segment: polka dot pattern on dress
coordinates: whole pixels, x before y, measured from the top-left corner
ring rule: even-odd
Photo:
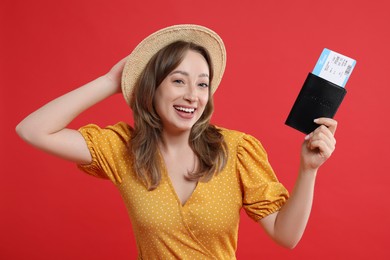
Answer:
[[[235,259],[240,213],[242,207],[252,219],[256,221],[280,209],[288,197],[288,192],[277,179],[268,161],[266,153],[259,141],[252,136],[236,131],[220,128],[228,147],[228,161],[224,170],[205,183],[199,182],[190,198],[182,206],[163,164],[161,166],[163,170],[161,182],[155,190],[149,191],[137,177],[132,168],[132,158],[128,151],[128,145],[133,129],[124,122],[120,122],[116,125],[103,128],[93,125],[88,125],[79,129],[86,141],[93,159],[89,165],[77,165],[80,169],[94,176],[109,179],[116,185],[121,194],[127,208],[131,221],[137,244],[139,259]]]

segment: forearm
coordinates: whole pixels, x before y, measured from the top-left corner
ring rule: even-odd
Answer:
[[[316,175],[316,171],[308,171],[300,170],[297,181],[289,199],[279,212],[275,221],[275,235],[277,240],[282,242],[289,247],[294,247],[298,243],[302,236],[306,227],[310,214],[313,202],[314,190]]]
[[[107,76],[102,76],[89,83],[66,94],[48,103],[25,118],[17,127],[17,133],[26,139],[30,136],[41,135],[49,135],[57,132],[63,129],[76,117],[82,112],[95,104],[116,93],[117,91],[117,87]]]
[[[300,168],[299,174],[293,190],[290,197],[284,206],[277,212],[268,216],[260,221],[262,225],[270,236],[279,244],[288,248],[294,248],[300,240],[303,234],[308,221],[311,210],[313,200],[314,188],[316,176],[316,170],[305,170]]]

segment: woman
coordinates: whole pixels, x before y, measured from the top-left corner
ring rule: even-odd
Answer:
[[[266,153],[259,141],[250,135],[210,125],[210,119],[213,109],[212,95],[221,81],[226,61],[226,54],[222,39],[214,32],[198,25],[177,25],[160,30],[144,39],[127,58],[115,65],[108,73],[85,85],[52,101],[25,118],[17,127],[17,132],[23,139],[42,150],[77,163],[81,169],[90,174],[111,180],[119,190],[126,204],[136,238],[139,258],[158,258],[235,259],[240,209],[243,207],[251,218],[261,224],[273,240],[286,247],[293,248],[298,243],[304,231],[310,213],[317,170],[330,156],[335,148],[334,134],[337,124],[334,120],[326,118],[317,119],[318,128],[306,137],[302,146],[299,173],[295,187],[290,197],[287,191],[277,179],[267,159]],[[134,129],[123,122],[105,128],[89,125],[78,130],[66,129],[67,125],[81,112],[108,97],[122,92],[134,115]]]

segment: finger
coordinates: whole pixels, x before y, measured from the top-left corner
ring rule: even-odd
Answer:
[[[333,134],[329,128],[324,125],[320,125],[314,132],[313,137],[315,137],[319,139],[323,139],[327,141],[328,143],[335,144],[336,142],[335,138]]]
[[[312,150],[318,149],[318,152],[321,157],[325,158],[329,158],[333,152],[334,151],[334,147],[333,147],[328,144],[323,140],[315,140],[310,142],[310,147],[308,147]]]
[[[325,125],[331,132],[334,135],[336,131],[337,127],[337,121],[331,118],[322,117],[314,120],[315,123],[321,125]]]
[[[127,56],[123,58],[117,63],[120,64],[121,67],[123,67],[127,61],[128,60],[128,56]]]
[[[312,133],[308,134],[305,138],[306,141],[311,140],[311,141],[317,139],[323,139],[330,143],[336,144],[336,141],[333,134],[325,125],[320,125],[322,126],[317,127]]]
[[[322,137],[324,138],[319,138],[313,137],[313,139],[308,142],[308,148],[312,150],[317,148],[321,149],[325,149],[325,146],[328,150],[329,148],[331,151],[335,150],[335,143],[333,140],[329,140],[327,137],[323,136]]]
[[[335,149],[336,141],[336,140],[333,135],[327,127],[323,125],[322,125],[316,129],[312,134],[311,132],[311,137],[306,141],[308,141],[307,146],[310,150],[311,149],[317,148],[312,145],[316,145],[319,143],[323,143],[333,151]]]
[[[113,68],[116,70],[117,70],[121,73],[123,70],[127,61],[128,57],[124,57],[126,58],[123,58],[118,62],[115,64]]]

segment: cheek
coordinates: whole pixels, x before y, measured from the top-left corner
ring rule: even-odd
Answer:
[[[164,112],[166,109],[166,107],[164,103],[165,103],[164,101],[160,99],[160,100],[157,101],[156,99],[156,102],[154,104],[155,109],[157,114],[161,117]]]
[[[206,105],[208,102],[209,98],[209,94],[208,92],[203,94],[198,98],[200,99],[203,106],[207,106]]]
[[[160,117],[161,115],[162,108],[162,104],[161,100],[162,100],[160,95],[156,94],[154,99],[153,102],[153,106],[156,112]]]

